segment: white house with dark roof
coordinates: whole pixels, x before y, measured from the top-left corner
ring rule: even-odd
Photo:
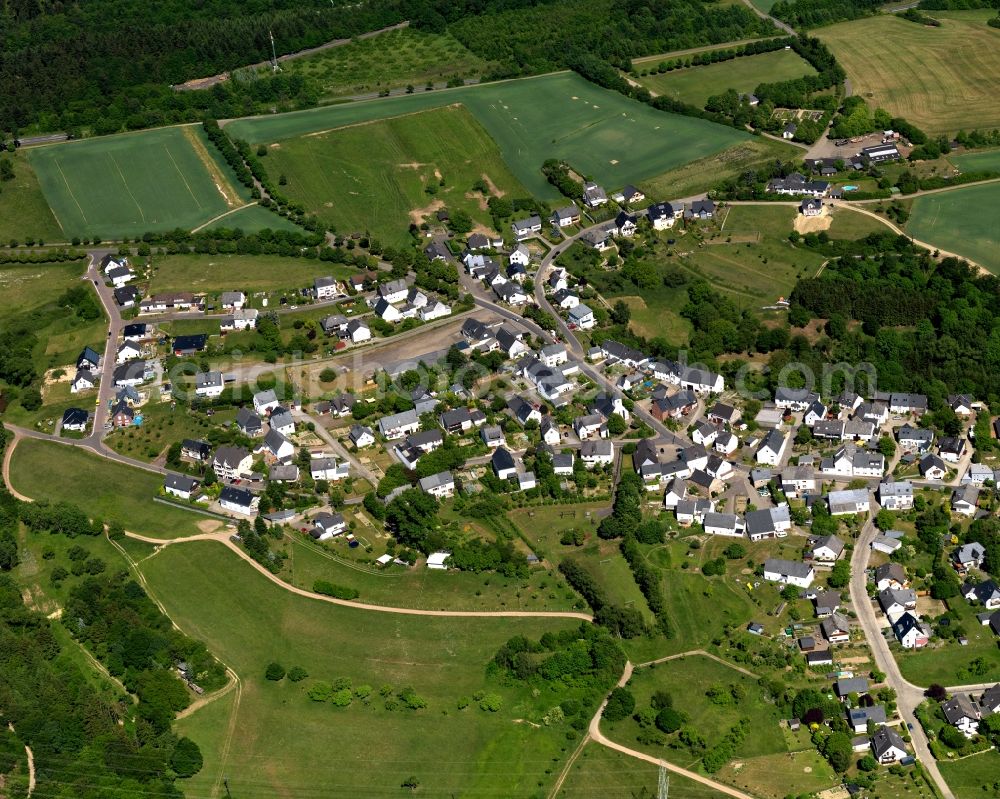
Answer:
[[[591,208],[595,208],[605,204],[609,201],[604,188],[592,181],[586,181],[583,186],[583,198],[584,204]]]
[[[542,220],[538,215],[532,216],[514,221],[511,226],[513,232],[518,241],[541,232],[542,226]]]
[[[964,573],[973,568],[978,569],[982,567],[985,557],[986,551],[984,546],[978,542],[971,542],[962,545],[952,552],[951,559],[954,566],[960,573]]]
[[[259,414],[263,415],[277,407],[280,403],[274,390],[270,389],[264,391],[258,392],[253,395],[253,403],[255,411]]]
[[[422,478],[418,482],[418,487],[422,491],[438,498],[443,498],[453,496],[455,489],[455,484],[453,474],[449,471],[444,471]]]
[[[373,430],[369,427],[358,424],[354,424],[350,429],[349,436],[352,443],[359,449],[370,446],[375,443],[375,438]]]
[[[929,452],[921,458],[919,462],[919,470],[923,478],[930,480],[942,480],[945,476],[947,472],[947,466],[941,458]]]
[[[219,496],[219,505],[224,509],[237,514],[248,516],[255,514],[259,503],[259,498],[247,490],[231,486],[223,486]]]
[[[976,735],[983,715],[981,707],[969,696],[965,694],[956,694],[950,699],[941,704],[941,709],[947,721],[969,739]]]
[[[743,537],[744,533],[744,522],[738,515],[731,513],[719,513],[714,512],[705,514],[703,525],[706,534],[734,537]]]
[[[647,210],[647,215],[654,230],[659,231],[673,228],[677,218],[674,209],[670,203],[666,202],[651,204]]]
[[[978,509],[978,505],[980,490],[976,485],[968,484],[953,490],[951,498],[951,509],[953,513],[957,513],[969,517],[974,516]]]
[[[314,279],[313,293],[315,298],[320,301],[332,299],[336,297],[340,294],[338,282],[331,276],[322,276]]]
[[[897,481],[895,482],[883,482],[879,485],[878,492],[879,503],[884,508],[889,510],[900,511],[912,509],[914,500],[913,489],[913,483],[906,481]]]
[[[584,330],[588,330],[593,328],[595,324],[595,317],[593,311],[586,305],[581,303],[576,306],[571,308],[567,315],[568,322],[578,328]]]
[[[844,551],[845,545],[836,535],[829,535],[827,536],[813,536],[808,539],[811,554],[813,561],[823,563],[834,563],[840,558]]]
[[[831,516],[850,515],[860,513],[868,513],[870,509],[870,499],[868,489],[850,489],[846,490],[832,491],[825,497]]]
[[[581,216],[579,208],[573,202],[569,205],[555,210],[551,216],[551,222],[555,225],[561,228],[579,224]]]
[[[906,612],[892,622],[892,629],[902,648],[907,649],[921,648],[927,644],[931,634],[928,626],[922,623],[914,613]]]
[[[198,397],[207,398],[214,398],[219,396],[223,393],[224,387],[224,379],[221,372],[215,370],[207,372],[199,372],[194,377],[195,389],[195,393]]]
[[[873,757],[882,765],[889,765],[897,762],[908,756],[905,742],[898,732],[883,724],[875,732],[871,739],[871,749]]]
[[[783,459],[788,442],[788,437],[776,429],[769,432],[758,448],[755,456],[757,463],[774,466],[779,464]]]
[[[613,443],[609,440],[596,439],[598,440],[588,440],[581,442],[580,459],[587,468],[592,468],[599,465],[608,465],[612,463],[614,459],[614,448]]]
[[[815,579],[815,572],[811,565],[803,562],[772,558],[765,560],[763,578],[768,581],[797,586],[803,588],[808,588]]]
[[[173,495],[185,500],[190,499],[196,491],[198,486],[198,481],[186,475],[170,472],[165,475],[164,488],[165,493]]]
[[[390,440],[400,438],[419,429],[420,421],[416,411],[412,409],[384,417],[378,420],[379,431],[383,437]]]

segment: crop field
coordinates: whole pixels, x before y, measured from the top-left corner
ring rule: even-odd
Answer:
[[[651,178],[747,139],[747,135],[713,123],[661,112],[594,85],[573,73],[560,73],[540,77],[339,105],[268,117],[257,117],[234,121],[225,127],[230,134],[253,142],[271,143],[284,139],[461,102],[477,118],[496,143],[513,174],[536,197],[554,199],[557,195],[538,169],[547,158],[564,158],[576,169],[612,189]]]
[[[286,141],[272,147],[264,161],[272,176],[287,176],[286,193],[342,233],[367,232],[386,244],[401,245],[409,241],[408,223],[419,223],[437,209],[463,210],[484,227],[491,223],[484,196],[472,189],[474,183],[483,179],[500,193],[523,197],[526,192],[502,159],[496,145],[473,115],[461,106],[451,106]]]
[[[984,24],[991,11],[972,11],[930,15],[941,16],[942,25],[936,28],[918,25],[889,14],[820,28],[814,34],[828,45],[845,69],[852,83],[854,94],[868,98],[872,105],[883,107],[894,116],[902,116],[927,132],[953,134],[961,129],[990,128],[1000,125],[1000,105],[996,101],[1000,88],[1000,31]]]
[[[171,538],[192,535],[220,526],[218,522],[199,514],[152,501],[162,483],[162,478],[156,474],[114,462],[71,446],[34,439],[24,439],[18,443],[12,457],[10,472],[14,488],[35,500],[66,501],[77,505],[93,518],[120,522],[128,530],[155,537]]]
[[[86,236],[118,237],[177,227],[194,228],[245,203],[244,192],[236,189],[226,170],[209,149],[199,130],[192,126],[166,128],[41,147],[29,151],[29,160],[36,172],[46,198],[66,236]]]
[[[973,186],[916,198],[912,203],[911,214],[906,226],[907,233],[918,239],[973,260],[995,274],[1000,274],[1000,233],[994,216],[984,210],[995,206],[1000,200],[1000,182],[978,186]]]
[[[639,82],[655,94],[665,96],[703,108],[709,96],[721,94],[730,88],[743,93],[752,92],[759,84],[790,80],[816,73],[814,68],[792,50],[778,50],[772,52],[738,58],[722,62],[661,73],[653,72],[640,78]]]
[[[994,148],[993,150],[973,151],[958,155],[949,156],[948,159],[963,172],[976,171],[1000,171],[1000,150]]]
[[[0,184],[0,243],[6,245],[13,239],[22,243],[29,237],[50,243],[64,240],[62,231],[46,201],[35,173],[29,162],[26,152],[19,150],[12,154],[4,152],[0,157],[11,162],[15,178]]]
[[[248,292],[301,288],[312,285],[314,278],[327,275],[345,279],[359,270],[343,265],[309,259],[266,255],[198,254],[155,256],[152,259],[153,271],[149,286],[149,293],[181,291],[216,292],[239,289]]]
[[[404,28],[322,51],[313,55],[287,62],[282,68],[293,74],[300,74],[319,83],[321,98],[328,99],[412,85],[421,90],[428,81],[438,83],[454,77],[473,77],[482,73],[489,64],[466,48],[449,33],[439,34]]]
[[[205,769],[185,786],[187,795],[208,797],[227,775],[233,797],[312,796],[317,785],[338,796],[402,795],[401,784],[413,775],[425,795],[530,796],[554,778],[558,763],[574,745],[560,732],[522,721],[534,703],[527,688],[500,688],[486,680],[485,666],[502,642],[517,634],[531,637],[572,626],[573,622],[539,619],[434,619],[353,610],[295,596],[263,578],[215,542],[169,546],[140,565],[151,591],[182,630],[199,638],[241,677],[241,689],[181,721],[178,729],[197,740],[205,757]],[[341,677],[372,688],[368,700],[355,699],[348,708],[310,700],[305,693],[315,681],[333,682]],[[386,709],[380,686],[396,692],[409,685],[428,705],[423,710]],[[301,682],[264,680],[265,665],[272,660],[304,668],[310,676]],[[458,700],[482,690],[497,691],[503,700],[502,709],[492,714],[474,703],[459,711]]]

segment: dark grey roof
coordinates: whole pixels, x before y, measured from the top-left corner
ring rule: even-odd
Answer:
[[[254,498],[252,493],[246,490],[232,486],[224,486],[221,490],[219,497],[220,501],[226,501],[244,507],[250,507]]]
[[[880,758],[894,747],[905,752],[906,748],[903,738],[892,728],[882,725],[875,733],[872,737],[871,742],[873,751],[876,758]]]
[[[173,489],[185,492],[192,492],[197,485],[197,481],[189,476],[170,472],[165,475],[165,487],[169,489]]]
[[[491,461],[493,467],[497,472],[515,468],[515,462],[510,452],[505,447],[499,447],[493,454]]]

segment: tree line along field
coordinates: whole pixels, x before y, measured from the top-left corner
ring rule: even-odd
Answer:
[[[1000,184],[993,183],[984,185],[965,187],[951,191],[919,197],[913,200],[906,231],[915,238],[972,260],[995,274],[1000,274],[1000,234],[993,209],[1000,200]]]
[[[321,101],[353,94],[371,93],[412,84],[421,90],[428,80],[436,83],[454,78],[474,77],[483,73],[489,66],[488,62],[471,52],[449,33],[439,34],[407,28],[400,28],[285,63],[282,68],[291,74],[314,80],[318,84]]]
[[[928,12],[942,21],[941,27],[922,26],[887,14],[820,28],[814,32],[833,52],[848,74],[855,94],[866,97],[871,105],[885,108],[891,115],[903,117],[931,134],[955,134],[959,129],[992,128],[1000,126],[1000,104],[995,100],[1000,94],[1000,30],[986,26],[986,20],[996,12],[984,11]]]
[[[561,158],[610,189],[647,179],[745,140],[748,136],[718,124],[662,112],[595,85],[572,73],[559,73],[532,78],[332,106],[269,117],[240,119],[225,125],[228,134],[257,143],[280,143],[284,149],[287,139],[461,102],[476,118],[499,147],[500,154],[518,180],[536,197],[555,200],[558,196],[539,170],[547,158]],[[326,199],[333,203],[341,194]]]
[[[554,780],[555,766],[572,746],[562,731],[520,722],[535,702],[526,687],[503,688],[487,680],[484,667],[502,643],[517,634],[536,639],[544,633],[574,627],[573,621],[523,618],[485,619],[425,618],[348,609],[294,595],[268,581],[218,544],[209,542],[170,546],[140,565],[152,593],[184,632],[202,638],[211,651],[239,674],[242,688],[232,702],[226,698],[178,723],[179,730],[197,740],[205,758],[205,768],[185,786],[187,795],[208,796],[226,774],[233,795],[249,799],[278,796],[312,796],[318,784],[331,794],[356,796],[398,794],[405,779],[415,775],[425,795],[529,796]],[[372,702],[353,701],[349,708],[310,700],[305,693],[315,680],[331,681],[348,677],[355,686],[372,686]],[[378,689],[387,684],[396,692],[409,685],[428,703],[423,710],[386,710]],[[265,681],[264,668],[272,660],[306,669],[310,676],[300,683]],[[482,711],[475,702],[460,711],[457,700],[485,689],[500,694],[503,704],[498,712]]]
[[[149,231],[167,230],[177,227],[191,229],[248,202],[248,194],[232,180],[229,171],[213,153],[199,129],[189,126],[165,128],[34,148],[28,151],[28,158],[37,175],[46,199],[66,236],[109,237],[134,236]]]
[[[500,156],[497,147],[474,116],[461,106],[448,106],[408,115],[284,141],[271,146],[263,162],[274,179],[283,174],[288,182],[284,189],[288,196],[316,213],[326,224],[343,233],[369,232],[385,244],[405,245],[409,238],[407,225],[440,208],[466,211],[478,224],[491,224],[484,195],[471,189],[476,182],[486,181],[497,193],[525,197],[526,191]]]
[[[702,108],[710,96],[722,94],[729,88],[741,93],[751,93],[759,84],[796,79],[816,72],[813,67],[792,50],[778,50],[701,66],[696,66],[660,73],[654,72],[639,78],[639,82],[654,94],[666,96]],[[656,66],[648,63],[647,68]]]

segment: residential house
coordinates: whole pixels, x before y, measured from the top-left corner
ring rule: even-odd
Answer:
[[[911,612],[906,612],[892,623],[892,629],[903,649],[910,649],[921,648],[928,643],[930,635],[929,627],[921,623],[917,617]]]
[[[948,406],[958,415],[967,417],[971,415],[973,411],[974,402],[969,395],[949,395],[947,398]]]
[[[523,341],[523,333],[512,329],[506,326],[501,326],[497,331],[495,335],[501,351],[509,358],[513,359],[527,352],[528,348]]]
[[[101,355],[87,345],[82,351],[77,360],[77,368],[80,370],[97,370],[101,362]]]
[[[290,460],[294,454],[295,450],[294,446],[291,441],[278,431],[272,428],[267,433],[262,441],[255,449],[255,454],[264,454],[266,462],[271,463],[275,461],[282,462]]]
[[[455,489],[455,483],[453,475],[450,471],[444,471],[422,478],[418,482],[418,486],[422,491],[438,498],[443,498],[453,496]]]
[[[201,463],[208,462],[211,452],[211,446],[208,441],[188,439],[183,439],[181,447],[181,457]]]
[[[501,447],[495,450],[491,458],[491,467],[498,479],[504,480],[514,476],[517,471],[514,459],[510,452],[505,447]]]
[[[583,187],[583,200],[584,204],[591,208],[595,208],[605,204],[609,201],[604,188],[591,181],[586,181]]]
[[[951,500],[951,511],[969,517],[973,516],[977,513],[980,489],[974,485],[968,484],[952,491]]]
[[[347,525],[343,515],[339,513],[321,512],[312,518],[313,528],[309,535],[316,540],[321,541],[330,539],[347,531]]]
[[[637,227],[637,220],[635,216],[622,211],[615,217],[615,228],[617,236],[626,237],[630,237],[635,234]]]
[[[607,426],[604,418],[599,414],[591,414],[589,415],[576,417],[573,422],[574,431],[581,440],[585,440],[595,436],[602,438],[606,438],[608,434]]]
[[[175,336],[170,346],[173,352],[177,357],[194,355],[205,350],[207,343],[208,334],[194,334],[190,335]]]
[[[249,437],[257,437],[263,433],[263,426],[261,418],[256,412],[252,411],[248,408],[240,408],[237,413],[235,420],[236,427],[245,435]]]
[[[1000,608],[1000,588],[995,581],[991,579],[975,584],[968,582],[962,587],[963,596],[970,602],[979,602],[988,610],[994,610]]]
[[[292,435],[295,431],[295,423],[290,411],[282,406],[278,406],[272,412],[269,418],[269,423],[270,429],[275,430],[286,436]]]
[[[904,740],[896,730],[883,724],[876,731],[871,739],[871,749],[873,757],[882,765],[893,764],[908,756]]]
[[[831,516],[848,515],[860,513],[868,513],[870,509],[870,501],[868,489],[850,489],[846,490],[832,491],[825,497]]]
[[[811,536],[808,540],[808,544],[811,549],[811,557],[814,562],[825,563],[834,563],[840,558],[844,551],[844,542],[839,539],[836,535],[830,535],[826,536]]]
[[[775,391],[775,406],[780,409],[792,412],[804,412],[818,399],[818,395],[805,389],[795,389],[782,386],[778,386]]]
[[[894,562],[890,562],[877,567],[875,571],[875,581],[877,590],[882,591],[889,588],[896,589],[900,589],[907,588],[909,584],[903,568],[900,564]]]
[[[220,296],[220,304],[223,310],[233,310],[242,309],[246,302],[246,295],[241,291],[225,291]]]
[[[573,203],[569,204],[571,205],[555,210],[552,214],[550,219],[553,224],[561,228],[579,224],[581,218],[579,208]]]
[[[424,248],[424,253],[430,261],[448,261],[450,258],[450,252],[446,246],[442,243],[436,241],[431,243]]]
[[[815,423],[812,429],[813,438],[822,440],[839,441],[849,437],[845,435],[845,421],[841,420],[822,420]]]
[[[234,330],[240,330],[255,329],[257,320],[259,315],[259,310],[252,308],[236,309],[232,315],[224,318],[220,320],[220,332],[226,332]]]
[[[534,215],[523,219],[515,220],[511,225],[513,233],[518,240],[524,239],[541,232],[542,224],[541,217]]]
[[[806,410],[803,416],[803,423],[810,428],[814,427],[817,422],[824,420],[827,414],[827,407],[817,398]]]
[[[400,310],[383,298],[379,298],[376,302],[374,309],[375,314],[385,321],[391,323],[397,322],[401,320],[403,316]]]
[[[891,393],[889,400],[889,409],[891,413],[905,415],[910,414],[921,415],[927,411],[928,407],[928,401],[926,396],[921,394],[903,393]]]
[[[722,430],[717,437],[714,443],[714,449],[718,452],[726,456],[730,455],[738,449],[739,445],[739,439],[733,434]]]
[[[88,426],[89,418],[89,413],[85,409],[75,408],[69,408],[64,411],[61,422],[60,430],[79,432],[84,432]]]
[[[818,618],[824,618],[833,614],[839,610],[841,603],[841,596],[839,592],[835,591],[821,591],[816,593],[813,598],[815,613]]]
[[[121,308],[133,308],[140,298],[140,294],[137,288],[133,286],[124,286],[119,288],[114,289],[113,293],[117,304]]]
[[[688,493],[686,483],[680,477],[676,477],[670,482],[665,491],[664,500],[664,507],[668,509],[674,509],[679,502],[686,499]]]
[[[839,613],[834,613],[823,619],[820,626],[824,636],[831,644],[835,644],[848,643],[850,639],[850,622],[846,617]]]
[[[507,282],[494,284],[493,289],[499,300],[510,305],[522,305],[528,302],[529,297],[517,283]]]
[[[781,559],[772,558],[765,561],[763,579],[773,582],[792,585],[803,588],[808,588],[815,579],[815,573],[812,566],[806,563]]]
[[[880,705],[873,705],[867,707],[851,708],[846,711],[848,724],[855,733],[862,733],[866,732],[869,721],[875,724],[884,724],[887,718],[884,706]]]
[[[131,405],[123,400],[118,400],[112,406],[110,410],[110,416],[112,423],[115,428],[123,428],[134,424],[135,413]]]
[[[947,470],[947,466],[941,458],[934,454],[928,453],[923,456],[919,462],[919,470],[922,477],[929,480],[939,481],[945,477]]]
[[[982,715],[982,710],[967,694],[956,694],[950,699],[941,704],[941,709],[948,723],[952,725],[970,739],[977,734]]]
[[[97,385],[98,381],[97,375],[86,369],[79,369],[76,373],[70,385],[70,393],[77,393],[92,389]]]
[[[901,449],[907,452],[927,452],[931,447],[934,440],[934,433],[930,429],[914,427],[908,424],[905,424],[897,429],[897,439]]]
[[[507,260],[511,264],[518,265],[526,268],[530,265],[531,259],[530,252],[527,246],[523,244],[517,244],[510,253]]]
[[[686,527],[694,523],[704,524],[706,515],[714,511],[715,505],[714,501],[709,499],[686,499],[678,502],[674,509],[676,518],[680,525]]]
[[[622,190],[612,195],[612,199],[619,203],[629,204],[629,205],[643,202],[647,196],[638,188],[630,184],[626,184]]]
[[[352,443],[359,449],[370,446],[375,443],[375,438],[374,433],[370,427],[356,424],[350,428],[349,436]]]
[[[786,467],[780,474],[781,484],[781,489],[788,497],[796,498],[815,493],[818,488],[813,466],[807,463],[800,463],[799,465]]]
[[[913,589],[888,587],[879,591],[877,597],[880,607],[891,622],[907,611],[915,611],[917,598]]]
[[[391,440],[400,438],[419,429],[420,421],[416,411],[411,409],[406,411],[381,418],[378,422],[379,431],[384,438]]]
[[[612,463],[614,458],[614,448],[613,443],[609,440],[588,440],[582,442],[580,453],[581,460],[587,468],[593,468],[599,465],[608,465]]]
[[[194,295],[189,292],[176,292],[156,295],[142,300],[140,304],[140,311],[144,313],[160,313],[170,311],[183,311],[190,310],[194,304]]]
[[[148,337],[151,332],[152,326],[144,323],[131,323],[124,326],[122,333],[124,341],[139,341]]]
[[[188,476],[171,472],[167,472],[165,476],[164,487],[165,493],[173,495],[185,500],[189,500],[196,491],[198,486],[198,481]]]
[[[720,402],[716,402],[714,406],[708,411],[707,417],[710,422],[719,425],[735,425],[741,420],[741,411],[733,406]]]
[[[647,210],[647,215],[654,230],[660,231],[672,228],[674,225],[677,217],[671,204],[666,202],[651,204]]]
[[[736,537],[742,537],[744,534],[744,522],[736,514],[730,513],[717,513],[714,512],[705,514],[703,525],[706,534]]]
[[[409,288],[404,279],[396,279],[385,282],[379,285],[377,292],[380,298],[391,304],[397,304],[406,300],[409,292]]]
[[[116,367],[113,373],[113,379],[115,387],[130,386],[135,386],[140,384],[145,380],[146,366],[145,362],[138,360],[133,361],[129,361]]]
[[[348,323],[347,330],[348,335],[351,341],[356,344],[372,339],[372,334],[370,328],[367,323],[359,319],[353,319]]]
[[[788,437],[776,429],[769,432],[758,448],[755,456],[757,463],[774,466],[780,464],[784,456],[788,441]]]
[[[683,390],[672,395],[654,399],[651,405],[651,414],[657,419],[661,421],[666,418],[678,419],[688,414],[697,405],[697,398],[691,390]]]
[[[338,283],[332,276],[322,276],[314,279],[313,294],[317,301],[332,300],[340,294]]]
[[[878,490],[879,504],[885,509],[897,511],[911,510],[913,506],[913,483],[906,481],[884,482],[879,485]]]
[[[280,403],[277,397],[275,390],[269,389],[260,392],[256,392],[253,396],[253,403],[255,411],[259,414],[263,415],[278,407]]]
[[[823,203],[821,199],[817,198],[809,198],[802,200],[799,206],[799,212],[806,217],[817,217],[821,215],[823,210]],[[811,183],[821,184],[820,180]],[[828,191],[828,183],[827,188]]]
[[[444,430],[453,434],[460,434],[468,431],[484,423],[486,417],[482,411],[462,407],[446,411],[439,416],[439,423]]]
[[[349,475],[349,463],[345,461],[339,461],[334,457],[320,453],[313,453],[310,459],[310,475],[313,480],[325,480],[329,482],[334,482],[346,479]]]
[[[218,448],[212,462],[212,467],[218,478],[224,481],[231,481],[248,475],[251,469],[252,459],[250,452],[241,447],[223,445]]]
[[[224,509],[239,514],[248,516],[256,513],[259,502],[259,498],[247,490],[231,486],[223,486],[219,496],[219,505]]]
[[[939,456],[945,461],[951,463],[958,463],[965,454],[966,442],[963,438],[955,437],[945,437],[940,440],[938,448]]]
[[[435,301],[419,309],[418,314],[420,320],[426,322],[431,321],[448,316],[452,313],[451,307],[439,301]]]
[[[970,463],[965,473],[960,480],[963,485],[968,484],[979,486],[983,486],[988,481],[993,481],[995,476],[994,471],[990,466],[982,463]]]
[[[593,312],[587,305],[582,303],[570,309],[567,316],[569,324],[574,327],[584,330],[588,330],[593,328],[595,324],[595,318]]]
[[[486,446],[492,449],[497,447],[504,446],[506,442],[502,427],[494,425],[492,426],[483,426],[480,431],[480,436]]]
[[[574,471],[574,463],[575,459],[573,453],[557,453],[552,456],[552,462],[554,473],[560,476],[571,476]]]
[[[952,552],[951,559],[953,564],[957,571],[961,574],[967,573],[970,569],[981,569],[985,558],[986,551],[984,546],[978,542],[970,542],[961,546]]]
[[[540,411],[534,405],[518,395],[513,395],[508,401],[507,405],[513,416],[522,426],[526,425],[529,421],[540,423],[542,418]]]
[[[218,397],[223,393],[224,387],[224,380],[221,372],[215,370],[207,372],[199,372],[194,376],[195,390],[196,396],[204,398],[214,398]]]
[[[789,507],[783,506],[748,511],[745,516],[747,534],[751,541],[758,541],[770,538],[785,538],[791,526]]]

